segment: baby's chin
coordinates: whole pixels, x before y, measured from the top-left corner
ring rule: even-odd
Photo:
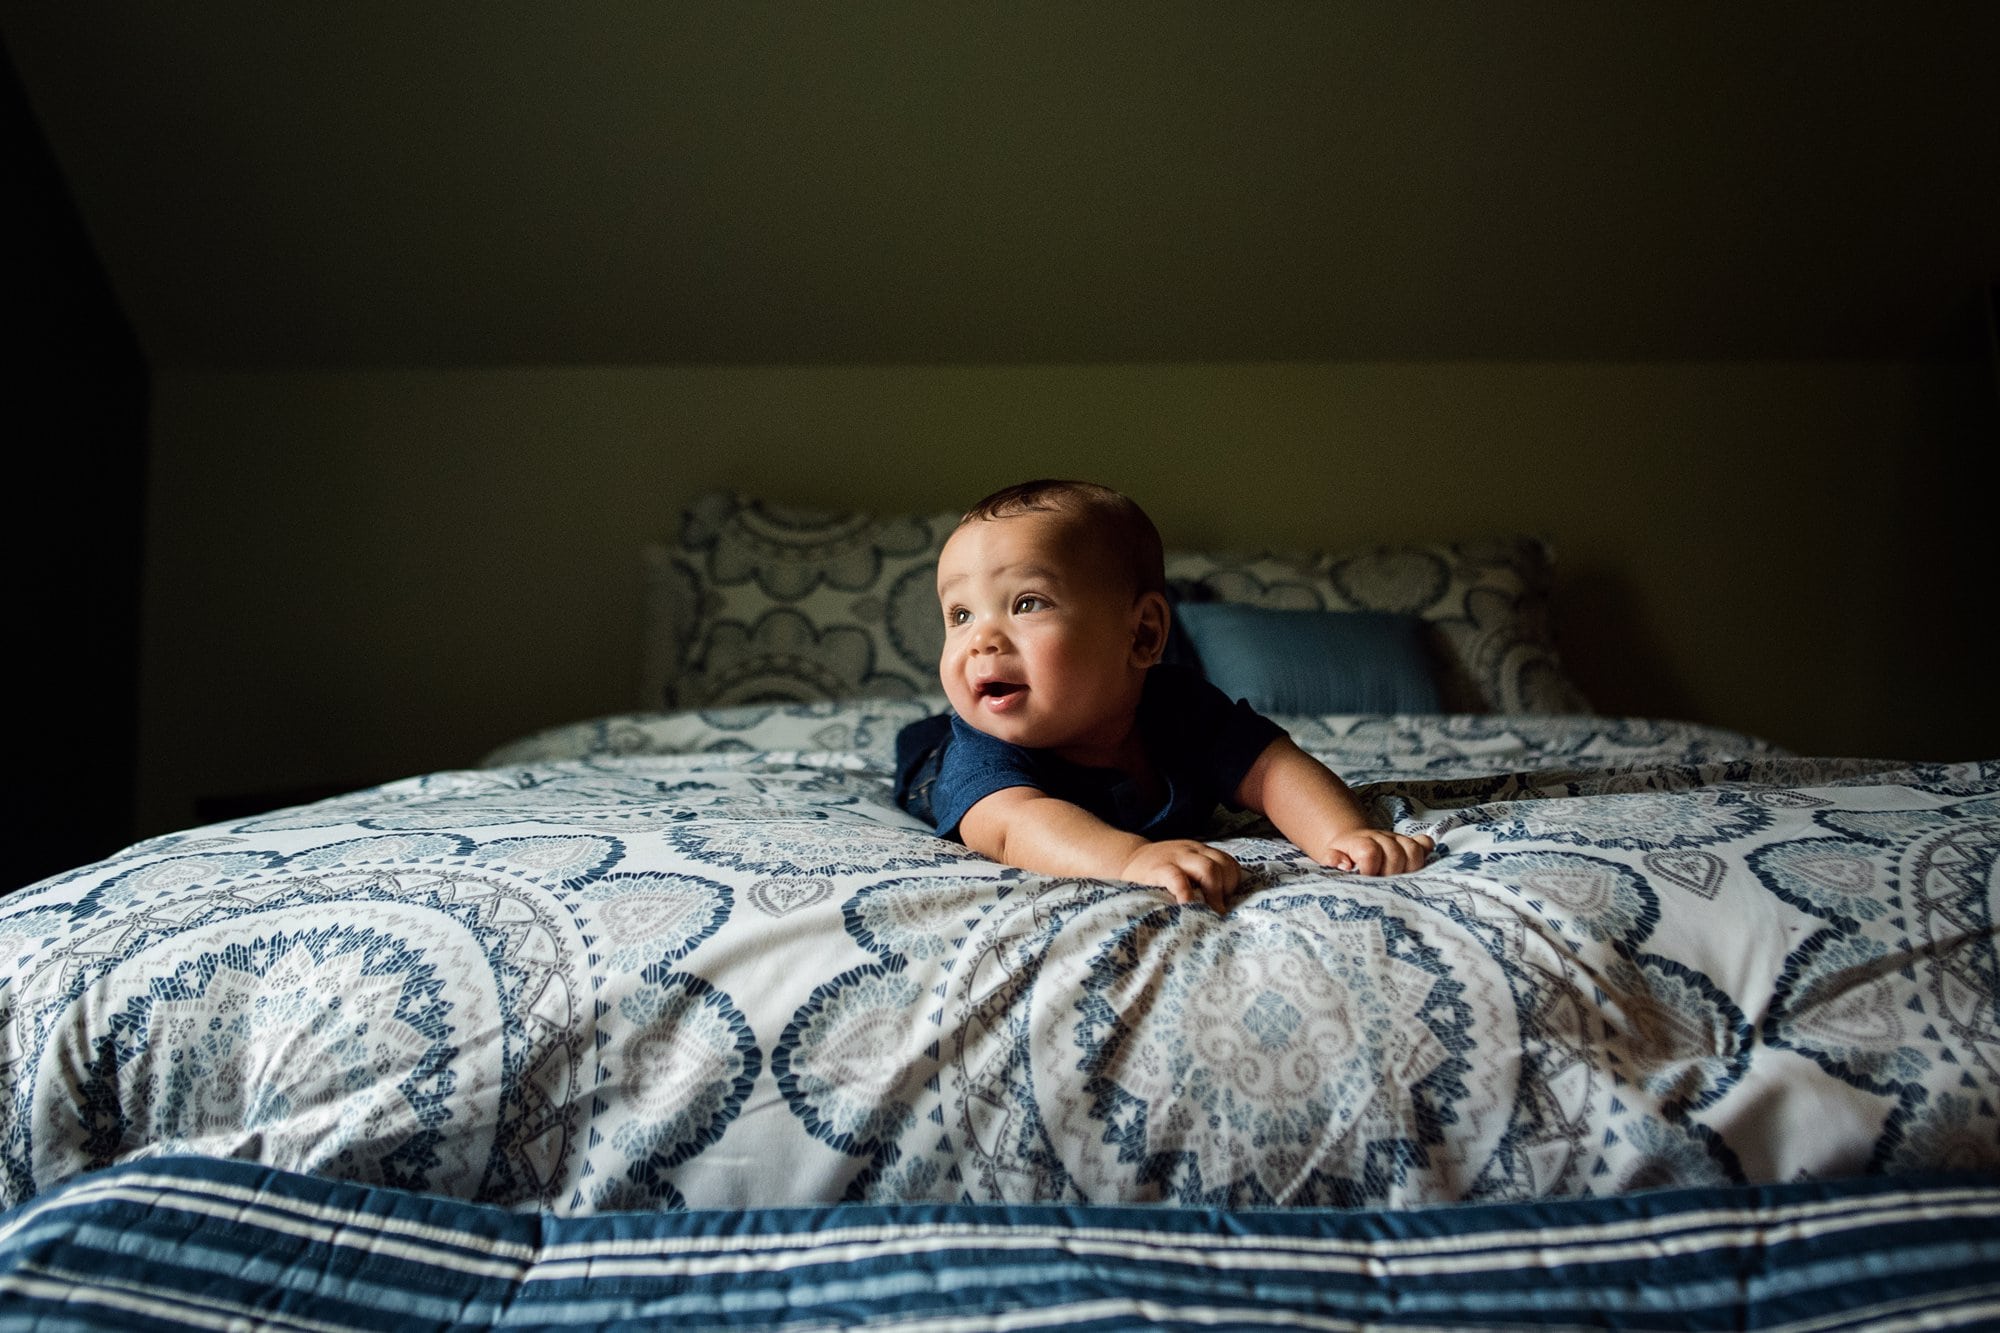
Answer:
[[[979,707],[974,699],[964,708],[954,702],[954,712],[964,722],[975,730],[999,740],[1027,748],[1046,748],[1056,742],[1043,734],[1045,729],[1036,726],[1026,718],[995,713]]]
[[[955,714],[967,725],[984,734],[1021,745],[1032,745],[1033,741],[1020,739],[1023,728],[1004,724],[1002,720],[980,715],[979,710],[954,707]]]

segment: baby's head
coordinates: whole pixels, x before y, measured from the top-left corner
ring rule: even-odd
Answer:
[[[1146,592],[1166,593],[1162,542],[1156,527],[1138,504],[1116,490],[1092,482],[1044,479],[1017,484],[993,493],[973,506],[960,520],[959,531],[972,524],[1033,515],[1048,515],[1051,539],[1087,560],[1096,579],[1122,582],[1123,591],[1135,598]]]
[[[937,584],[947,631],[939,675],[955,711],[969,724],[1012,743],[1088,758],[1129,731],[1146,675],[1164,648],[1168,619],[1161,540],[1140,506],[1118,492],[1093,483],[1043,480],[1013,486],[987,497],[967,512],[940,555]]]

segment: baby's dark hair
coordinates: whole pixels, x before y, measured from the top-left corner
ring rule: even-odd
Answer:
[[[1148,592],[1166,592],[1162,541],[1154,524],[1136,502],[1109,487],[1085,481],[1041,479],[1012,485],[985,497],[965,513],[958,526],[1033,513],[1053,513],[1063,518],[1080,536],[1104,549],[1114,561],[1124,561],[1135,597]]]

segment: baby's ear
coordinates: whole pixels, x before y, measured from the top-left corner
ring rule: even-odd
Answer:
[[[1165,597],[1157,592],[1146,592],[1134,604],[1131,664],[1139,668],[1149,668],[1160,661],[1165,650],[1172,615]]]

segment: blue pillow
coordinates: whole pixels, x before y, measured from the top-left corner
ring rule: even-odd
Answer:
[[[1206,678],[1231,697],[1244,699],[1259,712],[1285,714],[1439,713],[1442,709],[1432,666],[1428,626],[1421,617],[1394,613],[1272,609],[1243,604],[1183,602],[1173,612]]]

